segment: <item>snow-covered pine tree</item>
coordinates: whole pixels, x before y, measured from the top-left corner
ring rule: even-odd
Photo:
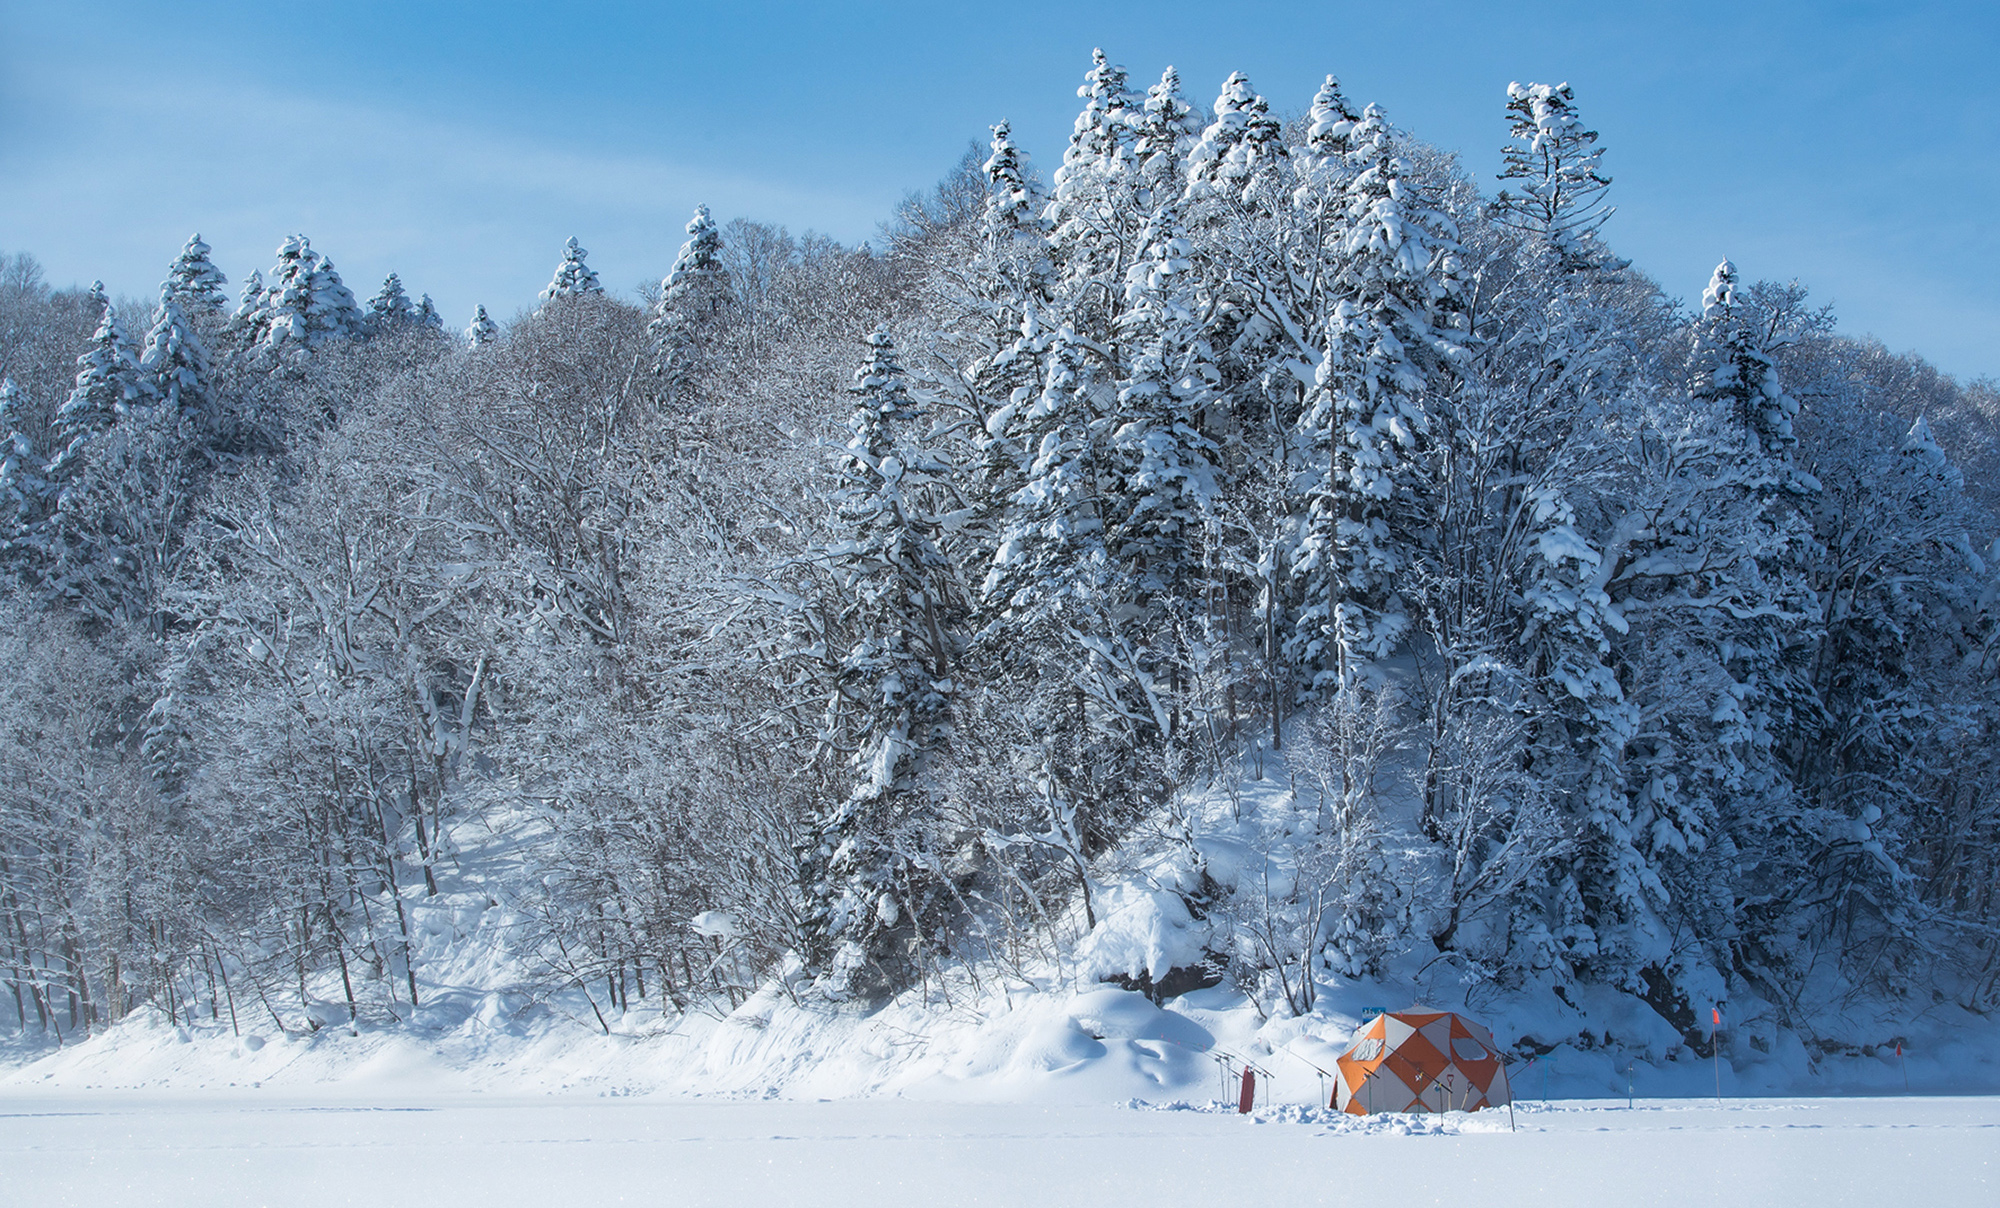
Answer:
[[[720,230],[706,205],[698,205],[685,229],[688,235],[666,280],[666,286],[676,299],[685,302],[684,309],[692,313],[716,314],[728,300],[729,274],[722,258],[723,244]]]
[[[1039,740],[1050,780],[1038,790],[1045,823],[1089,849],[1108,841],[1145,801],[1149,786],[1140,761],[1171,728],[1171,705],[1148,652],[1154,636],[1127,607],[1136,594],[1135,569],[1118,563],[1108,545],[1107,516],[1116,508],[1113,440],[1121,422],[1113,383],[1103,381],[1096,366],[1108,357],[1065,325],[1049,337],[1040,385],[995,423],[1002,447],[1022,457],[1002,481],[1011,488],[993,525],[991,561],[981,586],[984,622],[978,637],[992,674],[1023,681],[1026,695],[1016,705]]]
[[[302,346],[307,343],[308,329],[307,312],[311,307],[311,276],[318,259],[303,235],[291,235],[283,241],[276,253],[277,261],[267,278],[254,272],[246,286],[244,304],[238,311],[237,320],[251,344],[277,347],[289,344]],[[250,285],[261,281],[263,288],[253,299],[249,292]]]
[[[987,182],[987,198],[981,215],[980,244],[972,270],[982,298],[997,308],[993,324],[1003,343],[1009,344],[1021,335],[1021,324],[1030,314],[1046,306],[1052,292],[1052,272],[1046,225],[1036,212],[1036,194],[1026,174],[1008,122],[1002,121],[991,128],[990,156],[981,167]]]
[[[1132,189],[1133,121],[1140,103],[1128,90],[1125,70],[1110,63],[1101,49],[1093,52],[1093,66],[1077,94],[1086,102],[1076,120],[1044,214],[1065,319],[1076,332],[1096,345],[1108,345],[1117,320],[1116,309],[1142,217],[1130,200]]]
[[[710,340],[706,338],[729,297],[729,273],[722,260],[723,246],[720,231],[706,206],[698,206],[686,227],[687,236],[667,277],[663,279],[647,332],[653,348],[653,373],[660,379],[661,405],[669,410],[685,409],[691,384],[700,376]]]
[[[397,274],[392,271],[385,279],[381,288],[369,304],[365,320],[365,330],[372,336],[381,336],[399,333],[414,321],[416,313]]]
[[[1010,123],[1003,121],[991,127],[990,155],[982,166],[987,189],[969,265],[955,283],[956,308],[963,316],[952,333],[963,340],[960,376],[966,391],[963,404],[974,424],[966,429],[968,440],[961,453],[969,508],[951,537],[954,556],[965,566],[990,561],[1001,513],[1021,483],[1027,458],[1008,431],[1038,386],[1055,291],[1054,271],[1038,192],[1013,141]]]
[[[1575,109],[1571,86],[1515,83],[1508,87],[1512,142],[1503,149],[1502,180],[1518,182],[1519,193],[1503,190],[1492,207],[1496,220],[1545,242],[1564,272],[1580,272],[1622,268],[1596,236],[1615,210],[1604,199],[1612,180],[1602,171],[1598,132],[1584,129]]]
[[[213,332],[229,315],[229,302],[223,287],[228,280],[210,259],[210,248],[197,233],[191,236],[169,270],[167,286],[184,314],[198,324],[208,325]]]
[[[276,264],[266,278],[255,274],[246,286],[244,303],[231,323],[250,344],[275,349],[314,349],[331,340],[355,339],[365,331],[364,316],[330,260],[320,257],[304,235],[291,235],[278,248]],[[253,299],[252,288],[261,282],[264,287]]]
[[[1738,295],[1739,283],[1734,265],[1725,258],[1717,267],[1702,297],[1702,318],[1697,327],[1692,392],[1696,399],[1724,406],[1754,441],[1753,454],[1789,466],[1796,437],[1792,428],[1799,404],[1783,390],[1773,359],[1763,346],[1763,335],[1742,309]],[[1792,491],[1807,491],[1811,487],[1790,474],[1770,485]]]
[[[234,336],[252,339],[257,319],[264,307],[267,291],[261,270],[253,269],[240,291],[238,306],[229,318],[226,329]]]
[[[587,252],[579,244],[575,237],[570,237],[565,244],[563,256],[551,281],[539,295],[544,304],[556,299],[578,298],[604,292],[596,274],[586,263]]]
[[[1352,145],[1352,134],[1360,118],[1344,95],[1335,76],[1329,73],[1317,91],[1307,116],[1305,147],[1309,163],[1316,165],[1325,165],[1337,172],[1344,172]]]
[[[1192,201],[1213,198],[1234,204],[1250,204],[1262,186],[1276,179],[1289,155],[1279,121],[1270,114],[1268,101],[1255,92],[1246,76],[1235,71],[1225,82],[1213,108],[1215,118],[1188,153],[1186,165],[1186,194]]]
[[[1516,393],[1524,430],[1518,441],[1530,460],[1554,448],[1624,392],[1638,370],[1634,320],[1647,325],[1645,291],[1622,278],[1625,261],[1614,258],[1598,237],[1613,210],[1605,201],[1610,179],[1601,172],[1597,133],[1581,130],[1567,86],[1510,85],[1509,122],[1514,138],[1500,180],[1522,182],[1523,195],[1505,192],[1484,211],[1490,222],[1479,224],[1485,245],[1476,251],[1487,263],[1476,303],[1483,375],[1498,387]]]
[[[209,356],[204,342],[186,318],[172,280],[162,286],[161,297],[140,363],[160,404],[177,424],[190,424],[206,437],[213,437],[216,424],[209,389]]]
[[[1601,187],[1574,191],[1565,186],[1533,190],[1548,206],[1529,214],[1515,196],[1473,212],[1465,257],[1481,266],[1466,297],[1477,332],[1465,386],[1436,433],[1438,491],[1449,497],[1423,614],[1441,661],[1433,681],[1443,684],[1481,656],[1503,660],[1521,676],[1516,709],[1535,718],[1514,755],[1551,791],[1572,838],[1584,837],[1580,868],[1567,882],[1551,879],[1518,895],[1513,908],[1514,960],[1566,970],[1633,947],[1631,936],[1653,907],[1647,861],[1617,837],[1632,816],[1626,753],[1643,726],[1640,704],[1628,692],[1639,680],[1612,578],[1628,560],[1629,542],[1648,503],[1621,498],[1615,486],[1638,364],[1633,349],[1668,335],[1667,319],[1617,276],[1621,266],[1593,237],[1607,213]],[[1572,112],[1543,131],[1550,172],[1560,178],[1577,154],[1599,154],[1586,140],[1580,153],[1561,140],[1581,140]],[[1517,143],[1506,180],[1519,175],[1535,131],[1518,120],[1529,99],[1518,85],[1508,112]],[[1586,908],[1580,876],[1593,903],[1631,899],[1614,919]],[[1550,237],[1577,227],[1567,262]],[[1665,486],[1647,502],[1676,507],[1680,497]],[[1449,801],[1431,800],[1432,816],[1450,812]],[[1467,677],[1468,692],[1485,691],[1481,681]],[[1593,920],[1607,931],[1601,948]]]
[[[180,531],[193,499],[186,480],[183,442],[176,419],[164,406],[131,409],[108,429],[78,436],[50,470],[56,505],[34,535],[46,589],[56,598],[96,620],[141,624],[157,638],[167,618],[160,611],[171,568],[178,556]]]
[[[922,450],[903,430],[917,417],[891,336],[880,328],[865,339],[869,355],[856,373],[849,440],[841,453],[832,532],[822,554],[838,616],[834,629],[846,638],[828,708],[829,732],[852,751],[853,789],[819,820],[802,864],[802,882],[812,905],[806,928],[809,964],[839,992],[875,997],[907,983],[909,961],[924,942],[934,908],[914,854],[922,849],[923,777],[930,758],[948,738],[952,663],[950,582],[932,497],[951,471],[948,464]]]
[[[1100,496],[1101,446],[1114,419],[1075,332],[1065,327],[1052,334],[1045,356],[1040,386],[1024,404],[1007,412],[998,426],[1009,447],[1021,451],[1020,485],[1007,504],[994,555],[981,594],[1011,627],[1027,627],[1078,605],[1093,609],[1106,570]]]
[[[1133,156],[1143,192],[1138,201],[1150,211],[1178,197],[1184,186],[1185,166],[1188,154],[1200,139],[1202,127],[1192,108],[1183,97],[1178,73],[1171,65],[1165,69],[1159,82],[1149,88],[1142,109],[1134,118],[1136,133]]]
[[[1617,675],[1620,659],[1612,644],[1630,627],[1605,588],[1612,562],[1584,534],[1568,493],[1587,483],[1546,472],[1526,493],[1519,519],[1527,532],[1519,633],[1510,635],[1533,684],[1543,718],[1539,740],[1524,755],[1549,787],[1566,799],[1576,832],[1611,829],[1613,820],[1630,818],[1625,754],[1641,727],[1641,714]],[[1550,952],[1518,954],[1531,963],[1558,959],[1582,964],[1599,956],[1594,933],[1572,874],[1568,880],[1548,879],[1541,917],[1516,927],[1550,942]]]
[[[464,333],[464,337],[469,347],[475,349],[481,348],[496,341],[499,336],[499,327],[489,316],[483,304],[478,304],[472,319]]]
[[[1116,174],[1116,165],[1129,158],[1132,141],[1131,125],[1136,99],[1129,90],[1127,70],[1111,63],[1101,48],[1093,49],[1093,65],[1076,93],[1086,104],[1073,125],[1072,137],[1064,158],[1064,167]],[[1064,177],[1059,170],[1058,183]]]
[[[128,345],[114,308],[101,282],[93,282],[89,298],[102,315],[89,347],[77,358],[78,369],[73,389],[56,414],[53,430],[60,448],[48,471],[53,478],[64,478],[91,438],[110,429],[123,417],[148,406],[154,399],[151,384]]]
[[[321,257],[311,270],[308,280],[311,301],[306,311],[308,346],[317,346],[329,340],[359,338],[366,330],[365,319],[352,293],[344,284],[330,259]]]
[[[1007,121],[991,126],[990,156],[981,167],[988,183],[978,239],[968,277],[968,303],[982,316],[967,333],[972,342],[964,375],[975,393],[986,430],[979,441],[989,494],[999,499],[1012,490],[1008,473],[1019,464],[1018,450],[1007,451],[1002,434],[1012,415],[1031,393],[1039,375],[1039,357],[1046,340],[1044,325],[1055,292],[1046,225],[1039,213],[1035,191],[1025,171]]]
[[[421,333],[434,336],[442,336],[444,331],[444,322],[440,313],[429,295],[426,293],[421,295],[414,310],[413,321],[415,328]]]
[[[1120,337],[1126,372],[1119,384],[1116,426],[1109,439],[1108,473],[1112,484],[1104,499],[1105,547],[1119,580],[1109,615],[1132,618],[1123,642],[1140,653],[1133,663],[1157,713],[1168,683],[1181,681],[1176,650],[1205,604],[1204,582],[1220,506],[1216,443],[1203,431],[1208,407],[1215,401],[1220,379],[1207,340],[1192,279],[1189,244],[1180,227],[1178,205],[1170,200],[1150,218],[1145,232],[1146,254],[1131,270]]]
[[[1432,411],[1449,397],[1463,350],[1454,228],[1407,178],[1391,126],[1373,104],[1355,126],[1332,296],[1340,299],[1326,325],[1326,352],[1298,442],[1310,457],[1304,492],[1306,526],[1292,572],[1305,596],[1291,645],[1294,665],[1347,686],[1398,646],[1411,624],[1395,582],[1424,529],[1421,464]]]

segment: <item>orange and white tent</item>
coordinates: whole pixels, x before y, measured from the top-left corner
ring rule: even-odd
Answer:
[[[1512,1099],[1503,1065],[1488,1029],[1454,1013],[1412,1009],[1378,1015],[1361,1028],[1352,1044],[1338,1057],[1332,1108],[1349,1113],[1470,1111],[1507,1105]]]

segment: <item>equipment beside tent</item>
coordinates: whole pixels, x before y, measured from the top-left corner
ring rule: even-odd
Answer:
[[[1508,1105],[1512,1098],[1502,1062],[1487,1028],[1453,1013],[1415,1009],[1379,1014],[1360,1029],[1354,1042],[1338,1058],[1332,1107],[1345,1113],[1470,1111]]]

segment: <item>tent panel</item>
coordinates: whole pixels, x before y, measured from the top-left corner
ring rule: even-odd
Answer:
[[[1452,1041],[1449,1017],[1428,1023],[1418,1029],[1418,1033],[1441,1054],[1450,1054]]]

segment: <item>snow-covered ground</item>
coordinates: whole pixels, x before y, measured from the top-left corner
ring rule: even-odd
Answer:
[[[834,1102],[550,1096],[438,1096],[367,1080],[315,1097],[244,1090],[173,1094],[0,1091],[0,1201],[24,1205],[334,1205],[392,1203],[510,1205],[654,1203],[859,1205],[1388,1204],[1771,1206],[1924,1203],[1986,1206],[2000,1201],[2000,1100],[1992,1097],[1713,1101],[1524,1103],[1510,1132],[1506,1114],[1345,1120],[1286,1106],[1245,1118],[1226,1112],[1109,1104],[953,1103],[891,1098]]]

